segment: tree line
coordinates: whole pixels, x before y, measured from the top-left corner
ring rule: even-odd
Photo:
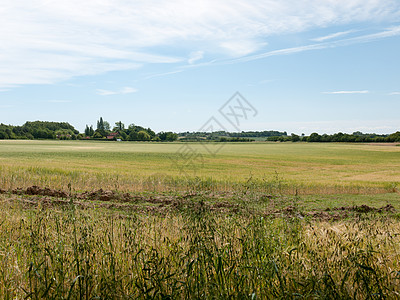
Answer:
[[[86,125],[84,133],[85,138],[100,139],[125,140],[123,141],[174,141],[178,139],[178,134],[171,132],[160,132],[156,134],[151,128],[146,128],[131,123],[128,127],[125,127],[125,124],[120,121],[116,122],[114,127],[112,129],[108,122],[104,121],[101,116],[97,123],[96,130],[94,130],[93,126]]]
[[[375,134],[363,133],[359,131],[348,134],[339,132],[331,135],[314,133],[308,136],[303,134],[299,136],[295,134],[288,135],[287,132],[273,131],[256,131],[228,132],[224,131],[210,132],[184,132],[180,133],[168,132],[163,132],[155,133],[152,129],[133,124],[127,126],[119,120],[112,128],[110,124],[101,117],[96,123],[96,128],[88,124],[82,134],[70,124],[66,122],[55,122],[41,121],[27,122],[21,126],[17,126],[0,124],[0,139],[73,139],[117,140],[130,141],[175,141],[178,139],[181,141],[198,141],[221,142],[251,142],[256,138],[260,140],[279,142],[328,142],[375,143],[400,142],[400,130],[392,134],[381,135]]]
[[[60,138],[76,139],[79,132],[73,126],[66,122],[55,122],[37,121],[32,122],[27,122],[21,126],[14,126],[10,125],[0,124],[0,139],[53,139]]]
[[[239,141],[253,141],[255,140],[250,138],[284,137],[286,137],[288,132],[270,131],[250,131],[234,132],[218,131],[213,132],[186,132],[178,133],[179,139],[183,141],[202,141],[206,140],[211,141],[219,141],[223,142],[232,141],[232,142]]]
[[[115,123],[115,127],[111,128],[110,123],[104,120],[101,116],[96,125],[96,129],[93,128],[93,125],[87,126],[82,134],[70,124],[66,122],[55,122],[41,121],[27,122],[21,126],[6,125],[1,123],[0,126],[0,139],[49,139],[72,140],[81,139],[114,140],[143,141],[174,141],[178,139],[178,134],[171,132],[160,132],[156,134],[151,128],[146,128],[131,123],[126,129],[124,124],[120,121]]]
[[[320,142],[324,143],[329,142],[337,142],[360,143],[383,143],[400,142],[400,130],[395,133],[387,135],[369,134],[363,133],[359,131],[352,134],[341,133],[341,132],[329,135],[325,134],[312,133],[311,135],[307,136],[304,135],[300,136],[295,134],[291,134],[291,136],[276,136],[268,137],[266,141],[283,142],[297,142],[301,141],[306,142]]]

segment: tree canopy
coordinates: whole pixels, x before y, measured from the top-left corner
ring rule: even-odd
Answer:
[[[100,117],[96,124],[96,130],[94,130],[93,125],[86,125],[84,132],[82,134],[70,124],[66,122],[32,121],[28,121],[21,126],[17,126],[0,124],[0,139],[94,139],[134,141],[149,141],[170,142],[178,140],[185,141],[235,142],[248,142],[256,140],[261,140],[281,142],[352,142],[356,143],[361,142],[376,142],[380,143],[393,142],[400,142],[400,131],[390,134],[385,134],[364,133],[357,131],[350,134],[340,132],[331,135],[325,134],[321,135],[315,132],[307,136],[303,134],[300,136],[293,133],[289,136],[287,132],[273,131],[257,131],[227,132],[223,131],[213,132],[190,132],[176,133],[172,131],[155,133],[152,129],[137,125],[133,123],[127,126],[121,121],[115,122],[115,126],[111,129],[110,123]]]
[[[29,121],[21,126],[14,126],[10,125],[0,124],[0,139],[57,139],[55,138],[63,139],[76,137],[80,133],[73,126],[66,122],[57,122],[37,121],[31,122]]]

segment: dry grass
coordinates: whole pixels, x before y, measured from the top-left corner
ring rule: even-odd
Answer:
[[[2,298],[58,299],[129,298],[258,298],[355,299],[378,298],[397,298],[399,288],[400,226],[396,216],[383,217],[365,215],[333,223],[314,221],[310,223],[296,218],[270,218],[211,213],[197,205],[163,216],[125,213],[109,210],[80,210],[73,206],[45,209],[39,206],[33,209],[23,209],[13,201],[3,202],[0,214],[0,264],[2,271],[0,278],[0,294]]]

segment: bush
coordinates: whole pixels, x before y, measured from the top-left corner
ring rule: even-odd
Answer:
[[[151,138],[149,134],[145,131],[139,131],[137,135],[138,140],[143,141],[149,141]]]

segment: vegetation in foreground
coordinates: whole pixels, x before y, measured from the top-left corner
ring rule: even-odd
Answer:
[[[0,279],[0,295],[5,299],[19,298],[38,299],[80,299],[183,298],[187,299],[208,298],[279,299],[361,299],[397,298],[400,285],[400,242],[398,215],[389,205],[387,210],[356,210],[335,221],[309,215],[298,209],[299,199],[288,208],[266,215],[264,208],[285,201],[279,198],[240,196],[243,201],[231,203],[220,195],[212,197],[199,194],[184,194],[176,196],[175,201],[156,201],[148,195],[139,199],[122,202],[121,198],[100,200],[101,194],[92,199],[64,198],[35,195],[15,195],[3,194],[0,215],[0,264],[2,272]],[[155,207],[144,212],[133,209],[134,206]],[[169,210],[161,209],[168,204]]]

